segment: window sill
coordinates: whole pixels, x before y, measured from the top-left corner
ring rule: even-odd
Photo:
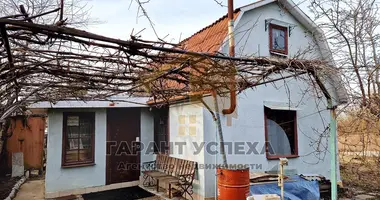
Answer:
[[[61,168],[71,168],[82,167],[93,166],[96,164],[94,163],[79,163],[77,164],[63,165],[62,164]]]
[[[273,55],[284,57],[288,57],[289,56],[285,53],[278,52],[271,50],[270,49],[270,54]]]
[[[266,158],[267,156],[267,160],[277,160],[281,158],[297,158],[300,156],[298,155],[277,155],[279,156],[275,155],[273,156],[267,155]]]

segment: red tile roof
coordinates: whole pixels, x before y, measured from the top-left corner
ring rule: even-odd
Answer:
[[[210,25],[202,29],[191,36],[183,40],[179,43],[179,47],[188,51],[207,53],[214,54],[218,52],[226,37],[228,33],[228,19],[227,15],[223,16]],[[180,89],[186,87],[186,85],[173,80],[165,80],[161,83],[161,87],[169,88],[173,88]],[[187,95],[178,95],[170,98],[170,101],[180,100],[189,96]],[[160,66],[162,69],[166,69],[172,67],[172,64],[165,64]],[[236,19],[240,12],[240,9],[236,9],[234,12],[234,19]],[[202,92],[190,92],[189,95],[193,95],[197,94],[208,93],[206,90]],[[155,100],[148,101],[149,104],[154,104],[154,103],[163,101],[163,99]],[[185,70],[191,70],[189,67],[188,69]]]
[[[199,31],[188,38],[180,42],[180,47],[186,50],[191,51],[207,53],[211,53],[213,54],[219,51],[220,48],[228,34],[228,19],[227,15],[220,18],[215,22]],[[234,19],[236,19],[240,12],[240,9],[236,9],[234,12]]]

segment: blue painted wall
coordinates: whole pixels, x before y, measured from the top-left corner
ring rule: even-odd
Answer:
[[[48,128],[47,151],[47,162],[45,184],[46,192],[54,192],[97,186],[105,185],[106,149],[106,109],[53,109],[48,111]],[[63,112],[95,112],[95,165],[92,166],[69,168],[61,168],[62,141]]]
[[[237,117],[232,119],[232,126],[227,126],[227,117],[222,115],[222,123],[224,142],[259,142],[256,147],[258,154],[227,155],[228,164],[254,164],[250,171],[254,172],[277,171],[279,160],[267,160],[265,153],[261,154],[263,148],[265,144],[264,107],[264,101],[282,102],[286,103],[290,101],[294,105],[298,105],[297,116],[298,144],[299,158],[289,158],[289,165],[285,167],[288,172],[295,173],[320,174],[328,178],[330,177],[330,156],[328,139],[329,133],[325,131],[329,124],[330,117],[325,98],[318,98],[310,87],[307,82],[293,78],[285,80],[286,88],[283,81],[278,81],[273,84],[259,86],[253,89],[248,89],[238,96],[238,100],[236,112]],[[210,142],[220,140],[216,134],[216,126],[209,111],[205,109],[204,114],[204,142]],[[211,197],[215,196],[215,191],[216,171],[212,169],[208,169],[204,171],[206,183],[205,197]],[[205,152],[205,163],[222,163],[221,155],[211,155]],[[212,100],[206,99],[210,106],[213,107]],[[248,150],[247,144],[244,150]]]
[[[330,155],[328,143],[328,132],[324,132],[328,126],[330,118],[326,100],[320,92],[311,83],[308,76],[299,76],[298,79],[290,78],[243,91],[238,97],[236,112],[232,114],[232,126],[227,126],[227,117],[222,115],[222,125],[225,142],[259,142],[257,148],[260,152],[265,143],[264,114],[264,101],[288,103],[299,106],[297,113],[298,143],[299,158],[289,158],[289,164],[286,168],[289,172],[298,173],[309,173],[320,174],[330,178]],[[265,6],[241,13],[235,24],[236,56],[242,57],[259,56],[271,56],[269,49],[269,32],[265,28],[265,20],[275,19],[272,23],[285,26],[290,25],[294,27],[288,39],[289,54],[287,58],[312,59],[323,59],[320,47],[316,44],[316,38],[285,9],[276,3],[272,3]],[[227,155],[228,163],[233,164],[253,164],[252,172],[277,171],[279,160],[268,160],[265,154],[258,154],[254,155]],[[201,173],[205,175],[204,180],[200,184],[205,190],[202,194],[206,197],[216,197],[216,169],[200,169]],[[209,111],[204,107],[203,118],[204,137],[202,141],[207,143],[218,141],[216,126]],[[221,156],[217,156],[204,152],[204,164],[222,163]],[[229,52],[228,41],[227,37],[219,51],[225,55]],[[220,110],[229,107],[229,101],[226,97],[220,100]],[[335,100],[336,99],[334,87],[325,80],[325,85]],[[214,109],[213,98],[204,98],[210,108]],[[277,74],[268,78],[276,79],[282,76]],[[284,72],[283,76],[289,75]],[[171,123],[171,127],[176,126]]]
[[[107,108],[95,108],[81,109],[49,109],[48,114],[48,128],[47,151],[47,165],[45,183],[46,192],[54,192],[98,186],[104,186],[106,181],[106,146],[107,134],[106,130],[107,116]],[[62,142],[63,112],[95,112],[95,165],[93,166],[66,168],[61,168]],[[153,116],[149,109],[150,108],[141,108],[141,132],[140,141],[146,144],[154,140],[153,129],[154,131]],[[141,157],[141,162],[152,161],[154,157],[153,153],[146,154],[142,152]]]

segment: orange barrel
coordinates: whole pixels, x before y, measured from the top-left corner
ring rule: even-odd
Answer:
[[[231,169],[219,168],[217,169],[218,179],[218,200],[245,200],[249,196],[250,192],[249,168],[243,169]]]

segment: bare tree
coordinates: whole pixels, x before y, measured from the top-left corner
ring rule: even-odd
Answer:
[[[0,3],[0,19],[21,19],[33,23],[48,24],[60,26],[64,25],[79,26],[86,26],[91,20],[89,17],[89,10],[85,1],[81,0],[2,0]],[[20,88],[19,81],[15,80],[7,84],[1,84],[0,89],[5,91],[0,96],[0,119],[0,161],[1,159],[1,153],[3,148],[3,140],[6,140],[6,132],[10,124],[8,118],[8,122],[3,120],[3,115],[8,110],[11,112],[16,111],[20,102],[20,95],[22,89]],[[37,46],[32,44],[27,40],[20,43],[20,44],[27,48],[29,47],[36,49],[46,49],[46,46]],[[4,24],[2,24],[0,28],[2,29],[1,34],[0,47],[5,45],[5,34]],[[26,56],[26,52],[11,52],[20,56]],[[3,65],[0,65],[0,71],[5,72],[3,71],[8,69]],[[17,37],[25,37],[23,33],[18,33]],[[0,58],[0,64],[6,59],[2,56]],[[50,49],[59,49],[52,45],[51,44]],[[43,60],[43,58],[35,57],[36,60]],[[1,83],[5,80],[3,76]],[[48,40],[39,42],[48,42]],[[10,46],[14,47],[16,46],[12,45]],[[61,45],[60,48],[64,48]]]
[[[37,12],[33,15],[27,12],[29,6],[19,6],[11,0],[7,5],[15,10],[9,15],[0,17],[0,119],[31,103],[41,101],[48,101],[52,102],[69,99],[90,100],[104,100],[108,97],[116,94],[135,95],[145,95],[151,97],[154,103],[167,103],[172,99],[202,96],[205,92],[213,90],[219,95],[224,94],[230,87],[232,73],[236,78],[237,90],[239,91],[262,84],[303,74],[310,74],[310,81],[321,86],[322,92],[326,91],[316,75],[318,70],[318,75],[327,75],[337,72],[321,60],[310,60],[270,58],[242,58],[189,51],[177,44],[172,44],[161,41],[147,41],[132,36],[131,40],[123,40],[111,38],[68,27],[68,23],[75,25],[75,21],[70,21],[62,11],[69,9],[60,3],[67,2],[60,0],[56,5]],[[278,79],[269,75],[281,72],[288,74]],[[43,2],[48,0],[36,0],[36,3]],[[4,126],[2,130],[8,130]]]
[[[310,8],[321,28],[325,31],[338,68],[342,69],[349,91],[354,102],[358,103],[363,107],[373,109],[372,104],[378,103],[378,96],[380,92],[379,69],[379,48],[376,44],[380,42],[380,33],[378,29],[380,25],[380,18],[378,4],[375,0],[337,0],[333,1],[325,0],[312,0]],[[374,113],[379,110],[375,109]]]
[[[380,119],[380,82],[379,78],[380,64],[380,49],[379,45],[380,39],[380,23],[379,2],[375,0],[311,0],[310,9],[319,25],[325,32],[337,66],[343,73],[343,79],[350,95],[351,102],[346,107],[342,108],[343,115],[339,117],[338,125],[339,135],[339,148],[341,157],[343,181],[347,181],[347,185],[360,186],[367,190],[379,189],[372,186],[380,184],[379,174],[378,164],[380,160],[380,135],[379,131]]]
[[[59,24],[63,23],[68,24],[72,26],[86,26],[91,22],[95,22],[90,17],[89,13],[90,9],[87,4],[86,0],[2,0],[0,3],[0,16],[6,16],[12,18],[12,16],[15,18],[19,16],[24,16],[30,22],[42,24]]]

